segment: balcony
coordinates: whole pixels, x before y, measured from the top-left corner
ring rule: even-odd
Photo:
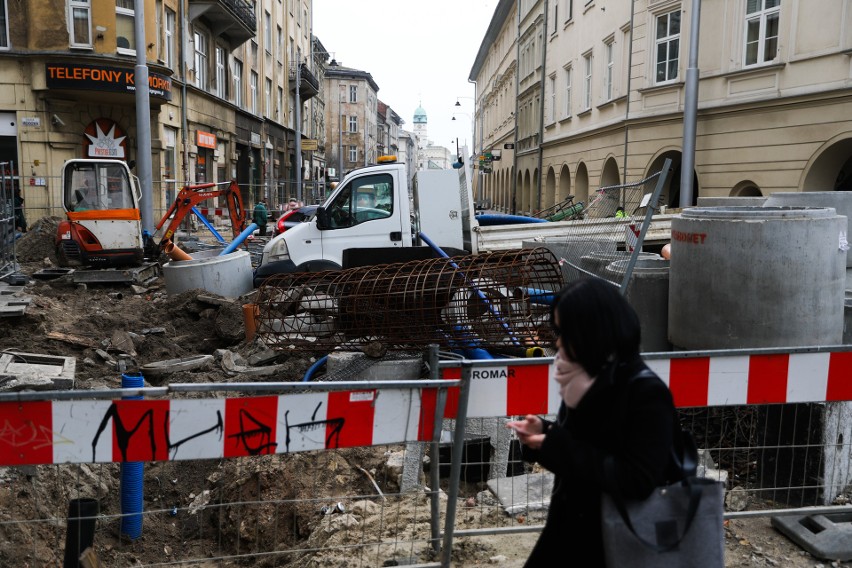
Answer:
[[[194,22],[200,19],[204,21],[215,36],[223,39],[228,42],[230,50],[235,49],[256,35],[257,27],[256,16],[251,4],[243,0],[189,0],[189,19]]]
[[[300,77],[299,94],[300,98],[303,102],[317,95],[319,91],[319,83],[316,77],[310,70],[306,64],[302,63],[300,66]],[[295,91],[296,87],[295,82],[295,68],[291,66],[289,79],[290,83],[290,91]]]

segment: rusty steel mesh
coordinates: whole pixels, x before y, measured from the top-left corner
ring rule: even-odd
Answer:
[[[548,249],[532,248],[477,255],[442,258],[315,273],[280,274],[267,279],[258,291],[256,325],[257,336],[273,349],[327,350],[340,346],[355,347],[378,341],[388,346],[406,347],[433,344],[446,348],[500,348],[504,354],[523,353],[527,348],[550,346],[555,339],[550,323],[550,300],[563,284],[562,274],[557,260]]]

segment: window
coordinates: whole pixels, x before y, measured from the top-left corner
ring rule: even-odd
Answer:
[[[194,59],[195,82],[195,86],[201,89],[207,89],[208,83],[208,39],[206,35],[197,30],[194,33],[195,61]]]
[[[280,64],[278,65],[282,64],[283,44],[283,31],[280,25],[277,28],[277,32],[276,55],[275,53],[276,61]]]
[[[239,108],[243,108],[243,93],[241,83],[243,71],[243,63],[235,58],[234,60],[234,68],[233,72],[234,82],[234,104]]]
[[[610,40],[604,45],[605,57],[604,90],[605,100],[610,101],[613,97],[613,86],[614,64],[614,42]]]
[[[215,51],[216,57],[215,94],[222,99],[227,99],[226,84],[226,70],[227,54],[224,48],[220,46],[216,46]]]
[[[266,52],[271,54],[272,50],[272,31],[271,14],[267,10],[264,14],[264,45]]]
[[[258,114],[258,83],[259,77],[257,71],[251,71],[250,80],[250,111],[254,114]]]
[[[348,130],[349,133],[357,133],[358,129],[358,121],[357,116],[349,116],[348,125],[349,125]]]
[[[773,61],[777,55],[780,8],[780,0],[747,0],[745,30],[745,66],[760,64]]]
[[[547,112],[547,122],[551,123],[555,120],[556,98],[556,80],[555,75],[548,78],[548,95],[550,104],[548,105]]]
[[[155,30],[157,30],[157,43],[156,47],[157,49],[156,54],[159,61],[163,61],[163,35],[159,30],[163,30],[162,17],[163,8],[162,4],[162,0],[155,0]]]
[[[657,17],[656,24],[656,60],[655,83],[662,83],[676,80],[678,76],[679,58],[680,10],[674,11]]]
[[[566,16],[565,20],[568,21],[572,20],[573,16],[573,0],[567,0],[567,10],[565,16]]]
[[[358,93],[358,89],[357,85],[353,85],[349,87],[349,102],[352,103],[356,103],[358,99],[357,95]]]
[[[390,217],[394,209],[393,190],[393,179],[388,173],[379,175],[365,176],[357,178],[341,190],[327,209],[332,228],[343,228],[366,222]],[[352,150],[357,153],[357,146],[350,146],[350,158]]]
[[[572,75],[572,69],[570,66],[565,68],[564,97],[563,114],[566,118],[571,116]]]
[[[92,47],[91,32],[91,10],[89,0],[70,0],[69,4],[70,20],[70,43],[71,47]],[[4,23],[3,30],[6,35],[6,42],[8,48],[8,34],[6,31],[8,24],[8,19],[5,14],[6,8],[6,1],[4,0]]]
[[[163,153],[164,157],[163,172],[163,179],[165,183],[165,203],[172,204],[176,196],[176,186],[177,172],[176,168],[177,160],[176,148],[177,130],[170,127],[165,127],[164,132],[164,142],[165,150]]]
[[[127,54],[135,54],[136,45],[135,42],[135,0],[116,0],[116,23],[117,49],[118,53]]]
[[[583,109],[587,110],[591,108],[592,73],[592,54],[590,53],[583,56],[584,62],[584,73],[583,96]]]
[[[270,117],[273,116],[272,99],[272,80],[266,77],[265,82],[265,114]]]
[[[279,119],[280,123],[281,114],[283,106],[283,88],[278,86],[277,93],[277,104],[275,112],[275,117]]]
[[[167,67],[174,68],[175,38],[175,27],[176,15],[174,11],[168,8],[165,8],[165,45],[164,62]]]
[[[355,145],[350,145],[349,148],[348,157],[348,161],[351,162],[357,162],[357,153],[358,147]]]
[[[0,49],[9,49],[10,47],[8,25],[8,9],[6,0],[0,0]]]

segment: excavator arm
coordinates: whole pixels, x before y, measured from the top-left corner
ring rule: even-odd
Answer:
[[[225,189],[219,189],[215,183],[208,183],[183,187],[170,207],[156,226],[156,232],[160,231],[168,221],[168,225],[159,242],[159,250],[166,246],[186,216],[191,213],[193,207],[203,201],[215,197],[224,197],[231,223],[232,232],[235,239],[246,227],[246,214],[237,182],[232,180]]]

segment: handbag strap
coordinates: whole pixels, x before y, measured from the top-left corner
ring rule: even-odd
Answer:
[[[659,552],[665,552],[675,549],[687,534],[699,507],[702,495],[701,487],[694,483],[692,479],[695,475],[697,470],[697,449],[693,437],[681,428],[676,419],[673,428],[674,432],[671,456],[675,463],[682,473],[682,482],[689,490],[689,502],[686,521],[683,533],[670,545],[662,546],[648,541],[643,538],[635,531],[622,497],[616,478],[614,470],[614,460],[612,456],[608,456],[604,461],[604,476],[608,487],[612,488],[610,495],[614,504],[626,526],[637,539],[648,547]],[[645,367],[629,379],[629,384],[641,378],[655,377],[654,373]]]

